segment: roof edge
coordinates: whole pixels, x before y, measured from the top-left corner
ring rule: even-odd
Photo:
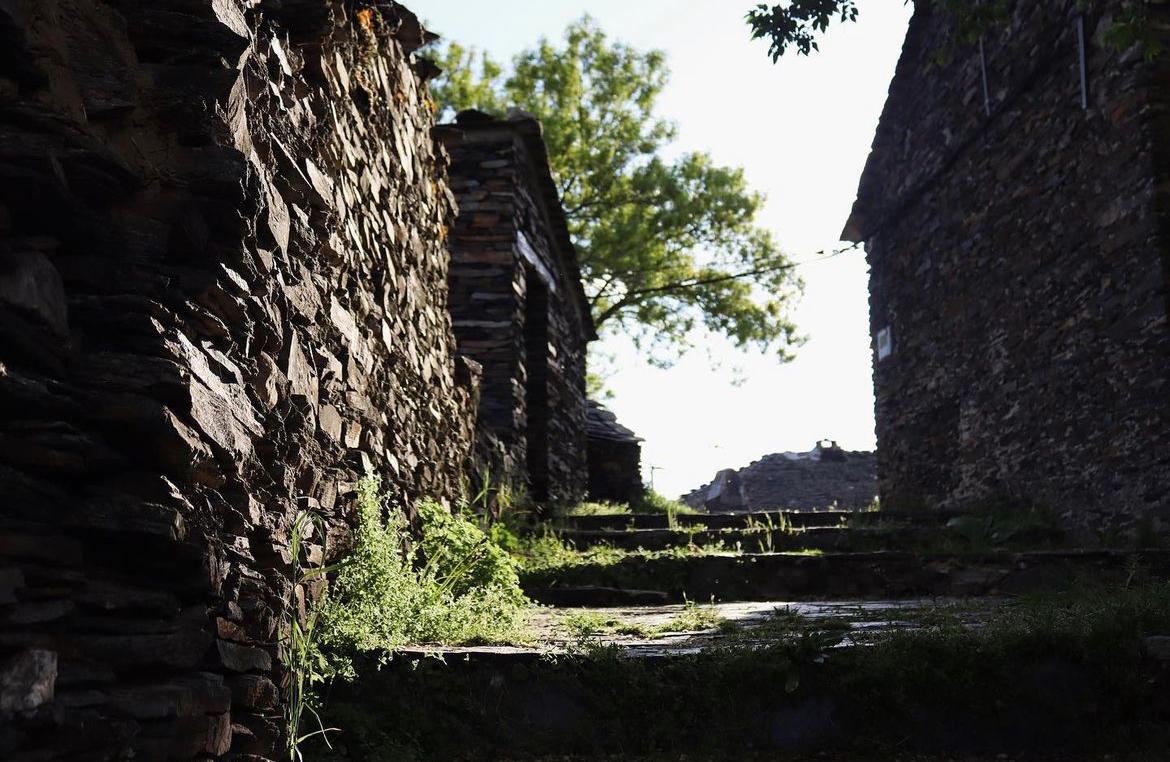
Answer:
[[[572,280],[571,288],[586,334],[586,342],[600,339],[585,292],[577,249],[572,241],[559,191],[553,178],[547,146],[543,137],[543,125],[533,114],[510,108],[507,117],[502,119],[478,110],[464,110],[457,115],[456,122],[437,125],[434,132],[441,139],[465,140],[467,133],[508,132],[521,138],[532,157],[537,178],[541,186],[540,200],[546,208],[553,226],[551,233],[558,255]]]

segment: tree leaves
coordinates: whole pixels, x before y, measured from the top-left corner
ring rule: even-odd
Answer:
[[[800,282],[770,233],[754,223],[765,198],[749,188],[742,169],[717,165],[706,153],[687,153],[667,159],[668,148],[677,135],[675,125],[656,116],[655,104],[669,78],[665,55],[657,51],[642,52],[611,40],[587,17],[569,26],[560,45],[545,39],[515,57],[509,74],[489,58],[451,43],[437,62],[447,73],[434,84],[433,94],[444,116],[471,107],[500,114],[513,105],[541,119],[552,165],[580,259],[598,330],[628,334],[651,362],[666,366],[688,349],[691,335],[699,325],[730,338],[736,346],[775,351],[784,360],[799,341],[786,309],[800,290]]]
[[[769,52],[774,63],[793,45],[801,55],[808,55],[819,47],[816,37],[823,33],[835,17],[843,21],[855,21],[858,14],[857,0],[792,0],[786,5],[773,5],[759,4],[746,15],[754,39],[769,38],[770,44]]]
[[[856,21],[858,16],[857,0],[791,0],[784,4],[769,5],[761,3],[747,13],[747,21],[752,31],[752,39],[769,39],[769,56],[775,62],[794,46],[799,54],[806,56],[819,49],[818,38],[835,18],[841,21]],[[1150,59],[1161,54],[1163,46],[1150,20],[1150,8],[1163,0],[1115,0],[1112,21],[1105,31],[1105,41],[1116,50],[1124,50],[1136,44],[1142,44],[1145,56]],[[953,15],[955,26],[954,41],[966,44],[972,43],[1004,21],[1008,13],[1009,0],[987,0],[979,4],[968,0],[918,0],[918,2],[933,2]],[[1093,4],[1088,0],[1078,0],[1083,10]]]

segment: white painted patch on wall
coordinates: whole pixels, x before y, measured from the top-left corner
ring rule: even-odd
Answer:
[[[892,331],[890,327],[885,327],[878,332],[876,337],[877,359],[881,361],[889,357],[893,351],[893,342]]]

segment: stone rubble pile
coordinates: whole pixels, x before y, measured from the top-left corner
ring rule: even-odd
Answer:
[[[874,452],[844,451],[834,442],[826,440],[807,452],[799,453],[788,452],[768,455],[741,470],[727,469],[719,472],[713,481],[682,497],[681,501],[694,508],[711,512],[742,512],[785,509],[791,510],[864,509],[873,504],[877,495],[876,458]]]

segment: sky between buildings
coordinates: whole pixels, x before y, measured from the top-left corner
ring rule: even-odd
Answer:
[[[660,115],[679,124],[678,151],[707,151],[720,163],[745,167],[751,185],[767,194],[769,202],[759,222],[772,229],[796,261],[814,260],[819,251],[839,248],[838,237],[848,215],[901,48],[912,7],[901,0],[867,0],[858,24],[834,26],[818,53],[807,59],[789,55],[773,66],[762,42],[751,42],[743,17],[755,0],[415,0],[409,4],[433,31],[504,60],[543,37],[559,38],[567,24],[588,12],[612,36],[641,49],[660,49],[667,53],[673,77],[660,102]],[[605,404],[644,439],[643,467],[659,491],[673,497],[706,483],[720,468],[742,467],[770,452],[809,449],[818,438],[833,438],[849,450],[875,447],[866,267],[862,251],[799,268],[807,288],[794,316],[808,341],[785,366],[774,357],[740,352],[716,337],[697,336],[698,349],[668,371],[649,367],[624,340],[607,340],[605,349],[615,355],[617,372],[608,381],[614,397]]]

